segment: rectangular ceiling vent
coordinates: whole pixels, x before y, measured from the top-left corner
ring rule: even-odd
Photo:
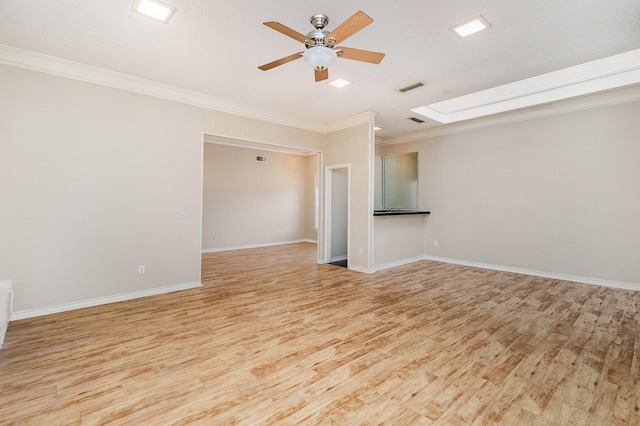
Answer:
[[[424,123],[424,120],[422,120],[416,117],[409,117],[409,120],[411,120],[415,122],[421,124],[419,123]]]
[[[421,87],[425,85],[424,84],[419,82],[399,89],[397,90],[402,93]]]
[[[256,156],[256,161],[261,162],[265,162],[267,161],[267,157],[263,156]]]

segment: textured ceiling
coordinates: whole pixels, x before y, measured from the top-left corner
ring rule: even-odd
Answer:
[[[640,3],[636,0],[538,0],[534,1],[418,0],[390,1],[386,0],[313,2],[296,0],[261,1],[215,0],[164,0],[178,8],[169,24],[163,24],[130,11],[132,0],[0,0],[0,43],[203,93],[284,116],[326,123],[371,110],[378,112],[377,123],[384,127],[382,137],[415,131],[437,125],[433,120],[419,125],[407,119],[412,108],[640,48]],[[362,10],[374,19],[373,23],[343,43],[347,47],[385,52],[386,56],[380,65],[338,59],[329,67],[330,78],[341,77],[354,81],[354,85],[341,89],[314,81],[312,69],[301,59],[266,72],[258,70],[257,66],[302,50],[303,45],[261,24],[266,21],[277,21],[301,33],[312,31],[309,17],[322,12],[330,17],[329,31],[358,10]],[[491,29],[464,39],[457,38],[448,28],[477,15],[483,15],[492,25]],[[402,94],[397,89],[419,81],[424,87]]]

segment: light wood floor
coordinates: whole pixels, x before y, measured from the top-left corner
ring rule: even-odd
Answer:
[[[424,261],[368,275],[328,265],[315,265],[315,245],[293,245],[203,255],[203,288],[12,322],[0,353],[0,424],[38,425],[105,424],[159,425],[174,424],[269,424],[408,425],[431,424],[528,424],[597,425],[640,424],[639,293],[541,278]]]

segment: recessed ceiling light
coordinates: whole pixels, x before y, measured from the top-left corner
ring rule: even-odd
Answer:
[[[167,23],[175,11],[175,7],[166,4],[155,0],[135,0],[133,4],[133,9],[134,11],[162,22]]]
[[[482,16],[478,16],[462,23],[451,28],[451,30],[459,36],[463,38],[469,36],[473,34],[491,27],[491,26]]]
[[[340,78],[337,79],[332,81],[329,84],[335,87],[340,88],[344,87],[348,85],[352,84],[352,82],[348,80]]]
[[[383,130],[383,128],[378,126],[375,126],[374,129],[374,131],[378,131]]]

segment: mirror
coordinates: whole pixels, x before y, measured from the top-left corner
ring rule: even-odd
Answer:
[[[418,210],[418,153],[414,152],[406,154],[382,157],[382,210]]]

